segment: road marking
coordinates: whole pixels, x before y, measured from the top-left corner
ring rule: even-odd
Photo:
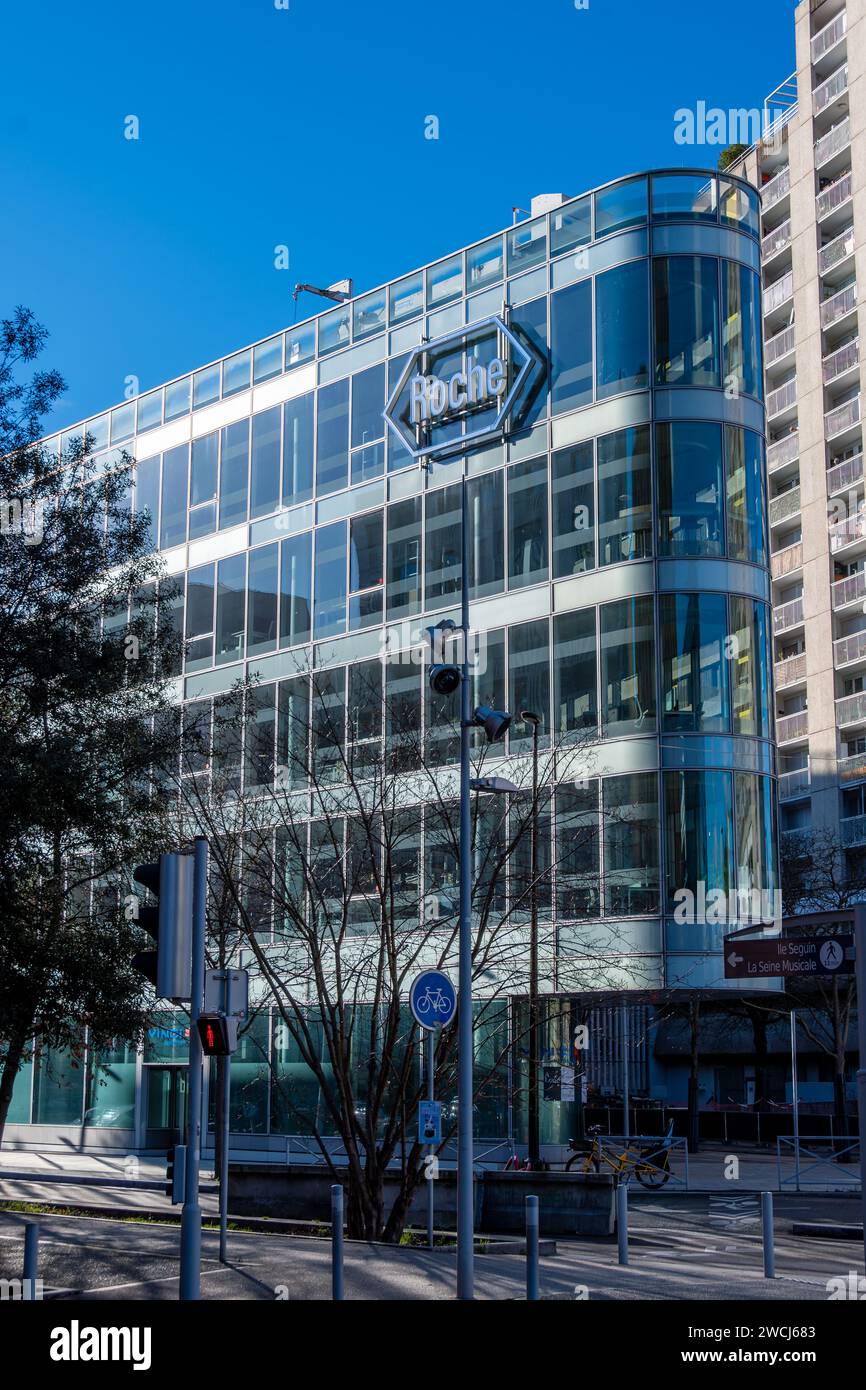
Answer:
[[[140,1287],[157,1283],[177,1281],[179,1277],[179,1272],[169,1276],[162,1276],[152,1279],[147,1279],[120,1284],[111,1284],[90,1289],[80,1290],[78,1297],[104,1292],[114,1292],[119,1290]],[[230,1266],[222,1266],[208,1269],[202,1268],[200,1272],[202,1276],[227,1273],[237,1269],[245,1267],[246,1262],[238,1262]]]

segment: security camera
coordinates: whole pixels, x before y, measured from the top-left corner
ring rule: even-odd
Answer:
[[[474,716],[474,723],[484,729],[488,742],[493,743],[500,741],[504,738],[511,722],[511,715],[507,712],[481,706],[476,708]]]
[[[454,665],[438,664],[431,666],[428,675],[429,685],[433,692],[441,696],[447,696],[452,694],[459,688],[461,677],[459,668]]]

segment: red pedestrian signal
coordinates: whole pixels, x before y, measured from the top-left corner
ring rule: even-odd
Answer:
[[[237,1033],[238,1023],[236,1018],[217,1013],[201,1014],[197,1021],[197,1026],[203,1054],[207,1056],[221,1056],[229,1055],[235,1051],[237,1044]]]

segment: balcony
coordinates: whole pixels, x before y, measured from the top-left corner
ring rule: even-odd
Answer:
[[[866,844],[866,814],[852,817],[842,818],[840,822],[841,839],[843,847],[847,849],[858,847]]]
[[[848,91],[848,66],[847,61],[837,69],[823,82],[813,90],[813,109],[815,117],[819,115]]]
[[[866,722],[866,690],[836,699],[836,720],[839,727],[843,727]]]
[[[853,282],[824,301],[820,306],[821,326],[826,329],[839,322],[850,314],[856,311],[858,300],[857,283]]]
[[[830,526],[829,531],[831,552],[835,553],[859,541],[866,540],[866,517],[859,511],[839,523]]]
[[[780,579],[803,567],[803,549],[801,540],[777,551],[771,555],[771,572],[774,579]]]
[[[864,478],[863,459],[863,453],[860,452],[854,456],[844,460],[828,469],[826,477],[827,495],[831,496],[846,490],[860,482]]]
[[[793,271],[788,271],[781,278],[765,288],[763,294],[763,312],[765,316],[775,311],[793,297]]]
[[[761,189],[762,203],[762,210],[765,215],[774,206],[781,202],[790,192],[790,166],[785,166],[775,177],[769,180]]]
[[[782,689],[796,684],[806,679],[806,653],[803,652],[776,663],[774,667],[775,689]]]
[[[773,626],[774,634],[779,635],[792,629],[803,623],[804,619],[804,601],[802,596],[773,608]]]
[[[761,246],[762,258],[762,263],[766,264],[766,262],[791,244],[792,236],[790,219],[787,220],[763,237]]]
[[[817,196],[816,203],[818,220],[823,221],[852,198],[853,184],[851,172],[847,172],[828,187],[820,192]]]
[[[799,454],[799,438],[796,431],[767,446],[767,464],[768,472],[771,473],[797,461]]]
[[[834,666],[839,669],[852,665],[866,658],[866,629],[835,640],[833,644],[834,660]]]
[[[819,250],[819,271],[821,275],[825,275],[848,259],[854,254],[855,246],[854,226],[848,228]]]
[[[859,338],[856,338],[823,359],[822,366],[824,384],[828,385],[859,369]]]
[[[795,376],[773,391],[769,392],[766,398],[766,409],[768,419],[775,418],[795,408],[797,403],[797,382]]]
[[[798,513],[801,508],[801,496],[800,487],[796,486],[781,494],[770,499],[769,506],[769,518],[771,526],[777,525]]]
[[[837,773],[841,783],[850,783],[866,779],[866,753],[861,753],[837,759]]]
[[[778,744],[788,743],[808,738],[808,712],[804,710],[785,716],[779,716],[776,721],[777,739]]]
[[[860,571],[836,581],[831,584],[832,605],[835,612],[853,603],[858,602],[862,603],[866,595],[866,571]]]
[[[786,800],[809,794],[811,782],[810,768],[807,767],[779,774],[778,780],[778,791],[780,800]]]
[[[764,347],[765,367],[770,368],[794,352],[796,344],[794,324],[792,324],[766,341]]]
[[[820,63],[845,37],[847,33],[847,12],[844,8],[833,20],[818,32],[811,40],[811,59],[813,65]]]
[[[850,145],[850,120],[847,116],[823,136],[815,144],[815,168],[821,168]]]
[[[825,414],[825,438],[831,440],[858,426],[861,420],[861,399],[859,395],[851,400],[833,409]]]

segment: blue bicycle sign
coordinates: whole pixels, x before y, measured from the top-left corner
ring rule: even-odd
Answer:
[[[456,991],[451,981],[443,972],[430,970],[421,973],[413,982],[410,993],[410,1006],[417,1022],[426,1029],[436,1029],[445,1025],[453,1018],[456,1008]]]

